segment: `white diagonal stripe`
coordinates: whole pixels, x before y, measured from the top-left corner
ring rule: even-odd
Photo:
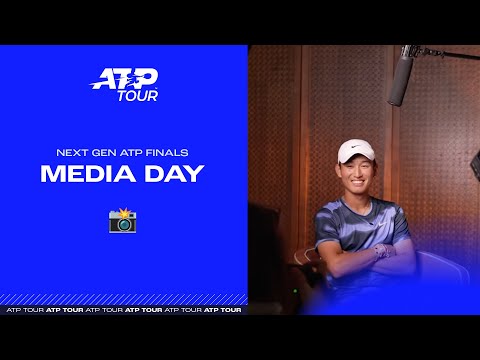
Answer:
[[[108,305],[112,305],[113,300],[120,295],[118,294],[116,294],[114,298],[113,297],[111,301],[110,299],[110,303],[109,301]]]
[[[15,301],[16,306],[17,305],[21,305],[21,301],[25,295],[21,294],[20,294]]]
[[[85,305],[84,301],[86,297],[87,298],[89,295],[90,294],[86,294],[82,299],[78,301],[78,304],[81,305]]]
[[[132,299],[133,301],[129,304],[133,305],[143,297],[143,294],[139,294],[138,297],[137,294],[134,295],[137,296],[136,299],[134,296],[134,300]]]
[[[66,305],[66,303],[67,299],[73,294],[68,294],[62,301],[60,304],[62,305]]]
[[[142,293],[133,303],[133,305],[137,305],[135,303],[139,302],[140,304],[140,298],[141,300],[144,295]],[[148,294],[144,296],[146,297],[145,298],[149,295]]]
[[[24,302],[26,297],[30,295],[29,294],[25,294],[22,298],[18,300],[17,304],[20,305],[25,305],[25,303]]]
[[[23,294],[20,294],[20,295],[16,297],[16,299],[20,298]],[[15,300],[10,303],[13,305],[15,305]]]
[[[107,300],[112,296],[114,295],[112,294],[110,294],[108,298],[104,300],[102,304],[100,305],[104,305]]]
[[[8,303],[11,305],[13,305],[16,298],[18,298],[18,296],[19,295],[15,294],[9,299]]]
[[[11,299],[16,297],[17,294],[12,294],[14,295],[9,294],[8,295],[5,299],[5,303],[6,305],[9,304],[10,300]],[[8,298],[9,300],[7,300]]]
[[[123,305],[123,304],[131,295],[132,294],[128,294],[122,301],[119,305]],[[118,299],[117,302],[118,304],[118,301],[121,299]]]
[[[104,297],[108,295],[106,294],[104,294],[97,304],[101,305],[103,304],[100,304],[100,301],[104,299],[102,298],[106,298]]]
[[[195,303],[193,301],[197,295],[198,294],[195,294],[186,305],[194,305]]]
[[[215,301],[217,300],[220,295],[221,297],[221,294],[219,294],[212,303],[212,304],[216,305]]]
[[[65,297],[65,294],[62,294],[53,305],[56,305],[60,300],[64,295]]]
[[[26,300],[25,305],[28,305],[28,301],[30,301],[30,299],[36,294],[33,294]]]
[[[206,299],[210,296],[210,294],[206,294],[203,298],[198,304],[198,305],[202,305],[202,303],[204,303]]]
[[[160,298],[161,294],[160,294],[158,295],[156,296],[158,297],[154,297],[156,298],[152,300],[149,305],[151,305],[155,303],[156,303],[156,302],[159,296]],[[166,294],[161,298],[163,299],[166,295]]]
[[[223,295],[222,298],[216,303],[218,304],[222,301],[225,296],[227,296],[227,294]],[[221,303],[220,305],[222,305]]]
[[[5,301],[5,299],[7,299],[8,298],[10,294],[6,295],[8,294],[2,294],[2,298],[4,295],[5,297],[6,298],[2,300],[0,303],[0,304],[4,303],[2,302]]]
[[[245,295],[246,294],[242,294],[236,301],[234,305],[237,305],[238,301],[240,301],[240,299],[242,299]]]
[[[248,297],[246,297],[242,302],[240,305],[245,305],[242,303],[247,302],[248,304]]]
[[[70,300],[70,304],[73,305],[75,304],[75,300],[73,299],[75,299],[80,296],[78,294],[74,294],[74,295]]]
[[[214,298],[212,297],[216,295],[214,293],[205,303],[205,305],[209,305],[208,304],[211,299],[212,298]]]
[[[232,293],[223,303],[222,305],[225,305],[225,302],[229,300],[228,299],[232,296],[234,295]]]
[[[198,301],[198,299],[200,299],[203,295],[204,294],[200,294],[194,301],[189,304],[194,305],[196,305]]]
[[[185,295],[186,294],[182,294],[182,296],[178,299],[174,305],[178,305],[178,303]]]
[[[1,306],[3,302],[7,299],[9,299],[7,298],[11,295],[9,294],[4,298],[6,299],[3,299],[0,303]]]
[[[190,294],[183,300],[182,301],[179,305],[183,305],[183,304],[186,300],[186,298],[187,300],[189,296],[190,298],[191,294]]]
[[[1,303],[0,301],[0,305],[5,301],[7,300],[10,295],[9,293],[4,300],[3,299]]]
[[[205,296],[198,304],[198,305],[202,305],[202,302],[210,295],[208,294],[206,295]]]
[[[37,296],[30,302],[32,303],[41,295],[39,294],[35,295]]]
[[[238,293],[231,301],[229,304],[230,305],[232,305],[232,303],[239,295]]]
[[[19,299],[19,304],[22,304],[22,301],[29,295],[27,294],[24,296],[23,297],[20,301]]]
[[[56,294],[52,299],[51,301],[53,302],[54,300],[59,294]]]
[[[143,296],[143,294],[134,294],[134,296],[129,300],[129,304],[132,305],[133,305],[133,303],[137,301],[137,300]]]
[[[157,301],[158,296],[156,299],[155,297],[155,299],[152,303],[152,304],[156,303],[154,304],[159,304],[164,299],[162,298],[166,298],[164,297],[168,295],[166,293],[161,299]],[[160,293],[159,296],[161,295]]]
[[[136,298],[137,297],[137,293],[136,295],[135,293],[129,301],[130,305],[134,305],[132,303],[132,300]]]
[[[94,295],[95,297],[95,294],[93,294],[89,297],[90,298],[85,301],[85,305],[88,305],[89,302]],[[99,296],[98,294],[97,297]]]
[[[68,294],[71,295],[71,296],[68,301],[69,302],[64,303],[64,305],[68,305],[67,306],[71,304],[72,299],[73,299],[78,295],[76,294]]]
[[[169,302],[168,306],[169,305],[171,304],[173,300],[176,300],[174,299],[180,295],[178,294]]]
[[[82,302],[83,298],[84,300],[87,295],[88,297],[88,294],[79,294],[81,295],[77,298],[76,303],[76,305],[83,305]]]
[[[149,300],[144,300],[143,303],[143,305],[148,305],[148,302],[152,299],[150,298],[154,298],[152,297],[156,295],[154,294],[153,294],[147,299]]]
[[[139,305],[144,305],[149,297],[150,297],[150,294],[147,294],[143,297],[145,298],[143,298],[136,303]]]
[[[206,299],[211,295],[207,294],[204,298],[205,299],[201,299],[203,300],[198,304],[201,305],[205,305],[205,303]]]
[[[117,300],[116,302],[111,305],[117,305],[118,301],[120,301],[120,299],[122,299],[125,295],[126,294],[122,294]],[[117,295],[118,297],[118,294]],[[112,300],[113,302],[113,299]]]
[[[71,296],[69,300],[68,299],[68,303],[63,304],[65,305],[73,305],[71,301],[78,295],[76,294],[71,294]]]
[[[47,301],[53,294],[50,294],[44,301],[45,304]]]
[[[117,305],[120,300],[120,299],[124,299],[124,301],[127,297],[128,299],[128,295],[124,294],[121,295],[123,296],[121,296],[117,299],[118,300],[114,302],[116,303],[112,305]],[[121,305],[122,305],[122,303],[118,304]],[[123,300],[122,301],[123,303]]]
[[[164,305],[167,300],[171,297],[173,296],[173,294],[169,294],[171,295],[161,304],[159,305]]]

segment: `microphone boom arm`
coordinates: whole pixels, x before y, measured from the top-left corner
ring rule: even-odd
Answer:
[[[478,56],[463,54],[453,53],[425,48],[421,48],[417,45],[407,45],[402,48],[402,55],[405,53],[406,56],[410,56],[417,57],[419,54],[424,56],[428,55],[444,57],[453,57],[467,59],[476,60],[480,60],[480,56]]]
[[[480,60],[480,56],[478,56],[463,54],[453,53],[425,48],[423,48],[419,45],[403,45],[401,51],[401,55],[398,61],[390,95],[387,101],[390,104],[396,106],[401,106],[404,98],[413,64],[414,59],[420,55],[427,56],[425,55],[440,56],[441,58],[448,57],[454,57],[475,60]]]

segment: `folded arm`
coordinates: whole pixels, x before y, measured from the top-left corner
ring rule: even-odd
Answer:
[[[372,264],[371,270],[388,275],[413,275],[416,270],[416,261],[414,245],[411,239],[406,239],[396,243],[394,246],[395,250],[395,255],[387,258],[382,258]]]
[[[344,252],[338,242],[334,241],[326,241],[319,244],[317,247],[318,252],[321,258],[325,261],[328,271],[333,277],[338,278],[349,274],[354,273],[371,266],[374,264],[376,257],[376,253],[374,249],[367,249],[356,252]]]
[[[385,257],[377,259],[376,251],[372,248],[363,250],[356,252],[346,252],[342,250],[340,244],[335,241],[326,241],[318,245],[317,249],[320,256],[326,263],[327,269],[332,276],[337,278],[369,268],[370,270],[389,275],[413,275],[416,269],[415,252],[413,243],[410,239],[406,239],[394,245],[384,245],[389,248],[390,257]]]

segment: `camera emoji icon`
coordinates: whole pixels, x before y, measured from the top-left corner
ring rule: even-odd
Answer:
[[[109,233],[136,233],[136,213],[126,209],[124,210],[120,209],[119,213],[118,211],[110,211],[109,216]]]

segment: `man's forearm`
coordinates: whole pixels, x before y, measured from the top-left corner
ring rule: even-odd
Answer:
[[[383,258],[373,263],[373,264],[370,270],[389,275],[414,275],[416,267],[415,261],[415,257],[410,255],[400,254],[387,258]]]
[[[339,277],[365,269],[371,266],[374,262],[376,257],[374,249],[367,249],[357,252],[350,253],[348,252],[344,252],[336,257],[334,260],[327,264],[330,272],[334,277]]]

